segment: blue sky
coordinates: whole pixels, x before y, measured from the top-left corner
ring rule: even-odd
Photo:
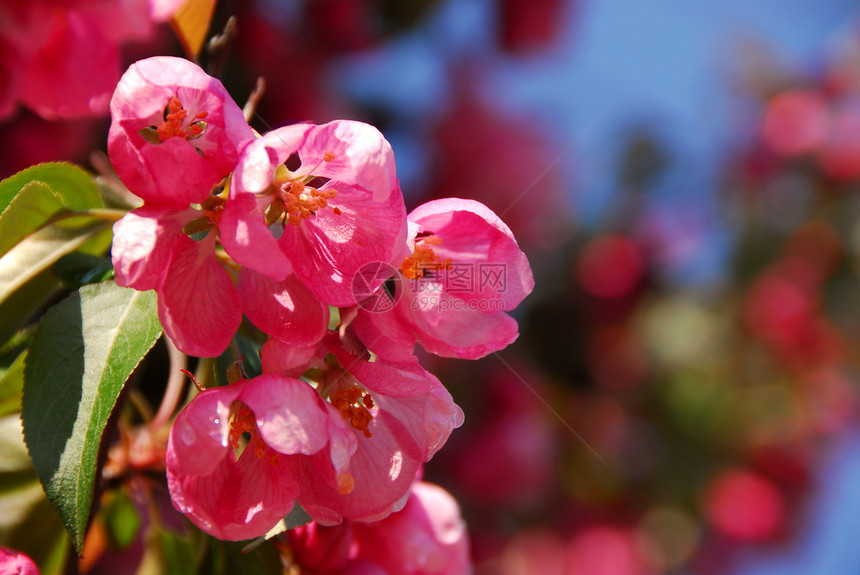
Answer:
[[[781,67],[801,72],[814,70],[828,52],[833,52],[855,22],[857,8],[855,0],[724,0],[707,2],[683,0],[577,0],[563,12],[564,23],[557,44],[535,55],[506,56],[495,48],[492,25],[496,3],[491,0],[450,0],[416,31],[397,39],[378,51],[346,59],[331,71],[330,78],[354,98],[385,107],[401,120],[402,131],[395,126],[386,131],[398,157],[398,172],[406,191],[421,179],[427,164],[421,142],[422,128],[446,110],[451,69],[467,60],[482,71],[480,87],[485,98],[541,125],[559,153],[546,162],[558,162],[568,175],[572,209],[583,227],[597,227],[613,202],[617,156],[625,133],[638,125],[654,130],[673,157],[675,169],[649,194],[655,203],[691,205],[706,221],[715,210],[714,190],[727,152],[749,126],[744,126],[730,84],[746,44],[753,41],[771,49]],[[675,280],[705,283],[719,278],[731,246],[731,231],[714,226],[699,252],[675,271]]]

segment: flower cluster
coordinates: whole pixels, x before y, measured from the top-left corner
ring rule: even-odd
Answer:
[[[439,380],[421,367],[413,352],[415,343],[440,356],[476,358],[504,348],[518,336],[516,321],[507,314],[534,288],[530,266],[507,226],[482,203],[458,199],[435,200],[407,215],[389,143],[374,127],[355,121],[292,125],[257,136],[221,84],[188,61],[160,56],[135,63],[122,77],[112,99],[108,152],[119,177],[144,203],[115,223],[112,256],[118,285],[157,292],[159,317],[166,333],[181,351],[199,357],[218,357],[229,345],[245,317],[268,338],[261,349],[262,374],[252,378],[233,377],[230,385],[203,390],[178,415],[169,435],[166,460],[168,482],[174,505],[203,530],[222,539],[241,540],[265,534],[298,503],[321,527],[344,521],[378,522],[407,505],[417,473],[462,422],[463,414]]]

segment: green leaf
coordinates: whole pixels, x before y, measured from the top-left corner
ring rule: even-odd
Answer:
[[[23,388],[23,381],[24,363],[27,352],[22,352],[0,378],[0,416],[6,415],[19,411],[21,404],[21,395]]]
[[[6,253],[28,235],[44,225],[52,216],[64,208],[62,198],[47,185],[40,182],[30,182],[24,186],[0,215],[0,257]]]
[[[105,511],[105,528],[111,548],[118,550],[125,549],[134,541],[139,531],[141,524],[140,516],[134,503],[124,489],[117,489]]]
[[[49,226],[34,233],[21,242],[0,259],[0,304],[41,272],[47,270],[62,256],[75,251],[82,247],[99,233],[109,228],[110,223],[90,218],[86,224],[73,228]]]
[[[166,530],[159,530],[157,541],[161,551],[162,565],[164,575],[184,575],[190,572],[192,567],[197,561],[196,553],[190,542],[185,538]]]
[[[110,257],[75,252],[66,255],[59,259],[51,268],[52,274],[60,280],[67,287],[76,288],[93,283],[100,283],[114,277],[114,269]]]
[[[102,202],[93,178],[84,169],[69,163],[57,162],[36,165],[22,171],[0,182],[0,212],[5,212],[13,200],[25,186],[32,182],[39,182],[46,185],[61,198],[63,204],[70,210],[83,210],[103,207]]]
[[[109,223],[89,217],[82,226],[79,221],[77,228],[49,226],[31,235],[0,259],[0,343],[16,337],[16,333],[21,326],[43,308],[50,295],[59,288],[57,280],[51,273],[50,267],[62,256],[73,251],[92,254],[104,254],[110,246],[112,233]],[[4,349],[10,344],[3,343]]]
[[[161,334],[155,293],[121,288],[111,282],[85,286],[46,312],[34,335],[25,364],[22,417],[27,447],[48,498],[60,514],[76,548],[80,553],[92,505],[100,444],[104,430],[124,383]]]

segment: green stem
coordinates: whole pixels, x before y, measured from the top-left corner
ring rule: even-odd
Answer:
[[[77,210],[63,210],[52,217],[46,222],[46,226],[52,224],[68,219],[76,217],[88,217],[108,221],[117,221],[123,217],[128,211],[124,210],[110,209],[103,209]]]

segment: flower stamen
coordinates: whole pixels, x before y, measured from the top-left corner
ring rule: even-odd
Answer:
[[[302,180],[291,180],[281,184],[277,189],[278,198],[269,210],[272,214],[269,218],[270,224],[279,219],[292,225],[299,225],[303,221],[316,215],[319,210],[331,207],[333,213],[340,215],[341,211],[337,207],[329,206],[329,201],[336,197],[338,193],[335,189],[319,189],[306,185]]]
[[[256,456],[261,459],[267,459],[273,466],[279,462],[277,456],[273,453],[267,456],[267,451],[271,452],[259,433],[254,414],[243,402],[235,401],[231,406],[230,430],[228,436],[228,440],[236,455],[236,459],[247,448],[251,448]],[[247,442],[243,444],[245,433],[249,436]]]
[[[178,137],[186,140],[190,139],[194,139],[201,136],[206,128],[206,123],[201,121],[209,115],[206,111],[199,112],[192,117],[188,126],[185,125],[185,121],[188,116],[188,111],[184,109],[180,100],[174,95],[166,107],[164,115],[164,122],[157,127],[158,137],[161,142],[173,137]]]
[[[375,406],[370,395],[358,386],[352,386],[337,390],[330,395],[329,400],[333,407],[337,409],[348,423],[356,430],[362,432],[365,437],[369,438],[373,435],[367,427],[373,419],[373,415],[369,411]]]
[[[449,259],[442,260],[433,250],[432,246],[438,246],[442,244],[442,238],[431,233],[432,234],[419,234],[415,240],[415,247],[411,256],[407,256],[403,261],[401,265],[401,273],[407,278],[413,280],[424,277],[428,270],[444,269],[450,266],[451,260]]]

